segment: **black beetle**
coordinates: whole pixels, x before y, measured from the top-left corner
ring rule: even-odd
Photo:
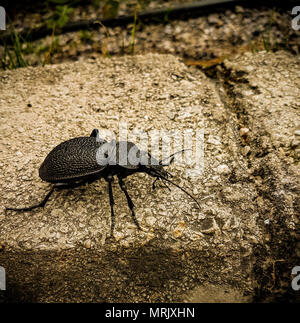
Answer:
[[[55,147],[47,156],[39,169],[39,176],[43,180],[54,184],[41,203],[25,208],[13,208],[9,207],[5,210],[24,211],[29,211],[35,208],[44,206],[54,191],[55,190],[74,188],[85,184],[94,182],[98,179],[103,178],[108,182],[108,188],[111,211],[111,235],[113,235],[114,225],[114,213],[113,208],[114,202],[112,188],[113,177],[117,175],[120,187],[126,197],[129,208],[130,208],[133,220],[137,227],[141,229],[137,221],[134,211],[134,205],[127,191],[125,183],[123,179],[130,175],[139,172],[144,172],[155,178],[153,185],[153,190],[155,187],[155,182],[160,179],[176,186],[188,195],[199,205],[196,199],[189,193],[177,184],[171,181],[168,177],[172,175],[162,167],[170,165],[173,160],[176,153],[169,156],[170,161],[166,164],[161,163],[166,159],[158,161],[147,152],[140,151],[134,143],[123,141],[117,142],[113,140],[109,143],[99,137],[99,129],[94,129],[89,137],[77,137],[64,142]]]

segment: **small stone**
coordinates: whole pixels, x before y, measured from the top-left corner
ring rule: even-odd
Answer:
[[[51,216],[56,217],[61,217],[63,215],[63,211],[60,209],[53,209],[51,212]]]
[[[300,129],[299,129],[295,131],[294,134],[296,136],[300,136]]]
[[[174,230],[173,233],[174,237],[178,238],[182,236],[185,229],[185,225],[184,221],[180,221],[182,222],[179,222],[177,226]]]
[[[150,216],[145,219],[145,220],[147,224],[147,225],[152,226],[155,224],[156,220],[156,218],[152,216]]]
[[[86,240],[84,243],[84,247],[88,249],[92,248],[91,247],[91,241],[90,240]]]
[[[298,138],[294,138],[296,139],[293,139],[291,144],[292,148],[297,147],[300,145],[300,139]]]
[[[19,127],[18,130],[19,133],[24,133],[26,131],[21,127]]]
[[[125,235],[123,233],[116,231],[114,233],[114,237],[116,241],[120,241],[120,240],[124,239]]]
[[[202,213],[201,212],[198,216],[198,220],[202,220],[206,218],[206,215]],[[211,205],[212,205],[212,204],[210,201]],[[208,203],[207,204],[208,206]]]
[[[164,30],[165,33],[169,35],[171,35],[173,32],[172,27],[169,25],[167,25]]]
[[[241,6],[236,6],[235,9],[236,12],[239,13],[240,13],[244,12],[244,8]]]
[[[174,33],[177,34],[181,34],[182,32],[182,28],[180,26],[176,26],[175,29]]]
[[[227,175],[225,174],[230,174],[231,172],[229,168],[226,164],[222,164],[218,166],[216,170],[217,170],[217,173]]]
[[[247,156],[250,151],[251,150],[249,146],[246,146],[242,148],[241,151],[243,155],[243,156]]]
[[[170,120],[174,120],[176,116],[177,115],[173,112],[168,112],[167,115]]]
[[[211,25],[212,24],[219,26],[222,26],[224,24],[222,20],[219,18],[217,14],[212,14],[208,16],[208,21]]]
[[[124,240],[121,240],[120,242],[121,246],[123,246],[125,248],[129,248],[130,245],[128,241]]]
[[[254,70],[254,67],[250,65],[245,67],[246,72],[250,73],[251,72]]]
[[[249,129],[247,128],[241,128],[239,132],[240,132],[240,136],[243,137],[243,136],[247,136],[248,132],[249,134]]]
[[[210,136],[207,141],[207,143],[215,145],[220,145],[220,141],[216,138],[214,138]]]

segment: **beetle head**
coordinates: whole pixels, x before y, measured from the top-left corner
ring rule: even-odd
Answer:
[[[149,175],[158,179],[159,178],[167,178],[170,176],[172,176],[168,171],[164,169],[164,167],[169,165],[172,161],[169,163],[164,165],[163,166],[162,161],[163,160],[159,161],[153,157],[148,153],[144,152],[142,152],[141,163],[143,166],[143,171],[144,171]]]
[[[166,187],[170,190],[171,189],[167,186],[166,182],[170,183],[178,188],[193,199],[197,204],[200,209],[200,207],[199,202],[188,192],[182,187],[170,180],[168,177],[174,177],[171,173],[164,169],[164,167],[170,165],[174,160],[174,155],[175,155],[184,151],[184,150],[176,152],[168,157],[161,160],[159,162],[148,153],[146,158],[149,162],[145,165],[144,163],[144,171],[148,174],[153,177],[155,177],[155,181],[153,183],[153,189],[155,189],[155,182],[158,180],[162,180],[162,181]],[[170,159],[168,163],[167,164],[163,164],[163,163],[166,159]]]
[[[146,165],[145,168],[145,172],[149,175],[153,177],[159,178],[166,177],[168,178],[170,174],[170,173],[163,168],[165,166],[161,165]]]

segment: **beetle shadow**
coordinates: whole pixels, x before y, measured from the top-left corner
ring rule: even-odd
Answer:
[[[4,302],[124,302],[159,301],[168,301],[167,294],[176,294],[170,283],[176,281],[178,286],[186,273],[179,254],[172,252],[170,248],[162,248],[162,241],[154,244],[136,248],[119,248],[116,244],[109,246],[105,246],[105,251],[82,248],[57,251],[5,251],[0,254],[0,262],[7,270],[7,296]]]

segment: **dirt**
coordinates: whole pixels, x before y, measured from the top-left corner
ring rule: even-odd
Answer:
[[[22,43],[22,55],[27,65],[37,65],[79,60],[81,58],[94,58],[100,55],[109,57],[133,54],[146,54],[150,52],[176,55],[185,59],[186,64],[198,66],[204,70],[222,63],[226,58],[230,58],[237,54],[249,51],[254,53],[263,50],[272,51],[285,50],[295,54],[299,54],[299,33],[291,27],[292,16],[290,10],[275,7],[271,9],[266,7],[248,8],[240,6],[236,6],[223,12],[213,13],[195,18],[190,18],[179,20],[168,20],[150,24],[137,20],[136,24],[132,23],[126,26],[110,28],[99,24],[99,29],[93,30],[88,29],[59,35],[55,33],[43,39],[26,44],[26,36]],[[91,7],[76,9],[73,13],[75,21],[81,19],[95,19],[95,13]],[[27,13],[28,24],[24,23],[24,19],[16,17],[16,27],[19,31],[26,26],[31,24],[36,20]],[[45,22],[47,18],[39,14],[35,14],[37,20]],[[4,53],[4,47],[0,47],[0,53]],[[159,5],[151,2],[150,6]]]

